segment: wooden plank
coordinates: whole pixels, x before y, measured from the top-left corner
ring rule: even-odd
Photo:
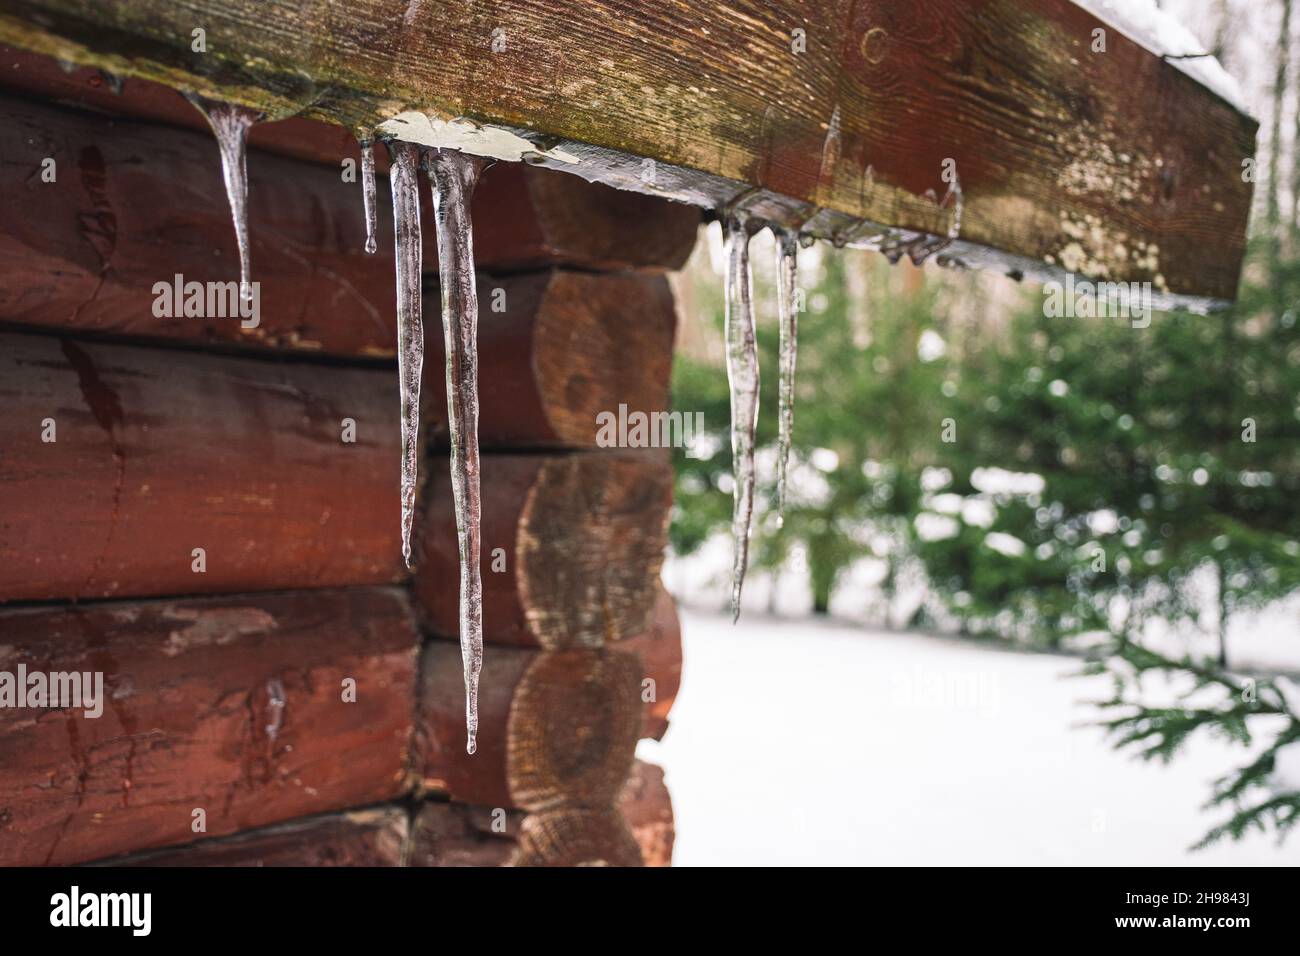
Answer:
[[[0,88],[37,100],[111,116],[145,120],[164,125],[190,129],[212,136],[206,120],[178,89],[134,77],[112,75],[92,67],[79,67],[72,63],[0,44]],[[360,159],[356,137],[344,127],[296,116],[281,120],[256,124],[249,132],[248,141],[252,149],[337,168],[344,158]],[[387,157],[381,148],[375,156],[378,171],[387,170]]]
[[[510,448],[595,448],[598,437],[598,414],[617,411],[620,404],[647,414],[667,411],[676,315],[671,289],[663,275],[593,274],[551,269],[545,272],[503,277],[479,277],[480,444],[485,450]],[[447,447],[446,382],[437,290],[425,298],[426,358],[424,381],[425,417],[434,423],[431,443]]]
[[[215,144],[210,135],[82,113],[0,95],[0,121],[9,132],[0,142],[7,224],[0,236],[0,319],[30,325],[217,344],[251,345],[360,356],[394,356],[396,344],[391,216],[386,182],[379,182],[379,253],[366,256],[360,189],[342,182],[340,172],[259,154],[249,160],[253,277],[259,284],[259,312],[255,328],[234,315],[223,318],[157,314],[157,282],[226,282],[238,279],[238,262]],[[590,269],[670,268],[682,265],[693,244],[698,215],[694,210],[515,164],[489,170],[475,198],[475,245],[482,268],[513,270],[563,261]],[[671,313],[670,299],[628,277],[626,308],[632,321]],[[425,244],[427,268],[437,271],[432,229]],[[55,160],[55,182],[45,182],[40,174],[45,159]],[[590,303],[588,314],[613,305],[607,296]],[[628,220],[642,224],[640,232],[625,229]]]
[[[850,0],[720,0],[657,6],[613,0],[558,7],[554,0],[498,0],[472,5],[434,0],[413,7],[400,0],[197,0],[180,8],[165,0],[138,0],[105,6],[93,0],[1,0],[0,41],[287,115],[299,113],[367,129],[408,109],[442,119],[461,117],[531,137],[531,150],[579,175],[716,207],[757,186],[756,211],[770,218],[800,220],[821,209],[807,229],[826,236],[862,220],[919,233],[947,235],[952,216],[925,194],[943,190],[942,161],[954,159],[966,196],[960,240],[947,251],[951,258],[1034,276],[1060,275],[1062,267],[1115,281],[1150,281],[1173,302],[1234,297],[1252,189],[1241,177],[1242,161],[1253,155],[1256,124],[1177,67],[1112,29],[1104,54],[1090,51],[1099,20],[1068,0],[932,0],[867,4]],[[205,29],[206,53],[192,51],[195,24]],[[793,52],[792,30],[805,30],[806,51]],[[653,176],[631,156],[655,160]]]
[[[594,647],[644,631],[656,597],[656,583],[662,562],[672,493],[672,472],[666,452],[650,450],[601,451],[557,455],[492,455],[483,457],[482,528],[484,635],[486,642],[558,648],[578,646]],[[458,635],[458,556],[448,463],[432,462],[425,496],[426,508],[416,544],[419,559],[413,590],[434,631],[445,636]]]
[[[638,736],[653,736],[660,728],[675,696],[681,667],[680,642],[655,634],[656,654],[642,654],[647,640],[639,638],[611,644],[609,661],[598,651],[559,652],[574,655],[552,659],[545,650],[494,646],[486,649],[480,685],[480,726],[477,753],[466,755],[463,674],[459,647],[452,641],[429,640],[422,657],[414,762],[425,790],[443,794],[459,802],[507,808],[539,803],[532,795],[552,784],[537,784],[526,766],[565,752],[562,744],[570,737],[583,742],[571,748],[560,796],[589,801],[602,784],[593,783],[611,759],[622,761]],[[538,698],[536,687],[572,692],[572,699]],[[645,702],[642,691],[648,677],[658,686],[655,702]],[[558,750],[545,753],[535,738],[539,733]]]
[[[302,867],[306,866],[357,867],[394,867],[403,865],[403,852],[409,839],[409,824],[407,812],[401,807],[385,806],[378,808],[317,816],[187,845],[100,861],[99,865],[165,867]]]
[[[0,865],[69,863],[193,839],[194,809],[205,811],[207,835],[225,834],[302,816],[392,799],[407,788],[406,756],[410,737],[418,639],[406,595],[394,589],[354,589],[162,602],[116,603],[80,608],[23,609],[0,613],[0,670],[101,672],[106,701],[97,719],[80,709],[0,708]],[[355,702],[344,700],[344,679],[356,681]]]
[[[32,335],[6,335],[0,346],[0,475],[0,601],[203,593],[394,582],[403,579],[399,541],[397,400],[392,371],[315,366],[82,342]],[[345,417],[356,421],[356,443],[342,441]],[[45,442],[46,421],[53,420],[55,442]],[[203,549],[200,573],[194,549]]]

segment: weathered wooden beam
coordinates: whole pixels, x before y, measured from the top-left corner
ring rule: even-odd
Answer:
[[[603,450],[551,455],[495,455],[483,457],[482,528],[484,635],[486,642],[551,648],[594,647],[644,631],[654,605],[671,504],[673,475],[666,450]],[[413,592],[435,631],[447,637],[458,634],[457,550],[454,511],[447,463],[430,461],[425,513],[417,538],[418,563]]]
[[[1067,0],[938,0],[861,3],[845,0],[711,0],[655,6],[618,0],[559,6],[554,0],[495,0],[470,6],[449,0],[409,4],[404,0],[198,0],[179,7],[167,0],[0,0],[0,42],[289,116],[297,114],[500,155],[521,156],[592,179],[716,208],[748,192],[749,208],[758,216],[861,242],[880,225],[915,235],[947,236],[955,225],[952,205],[941,208],[927,192],[943,193],[945,161],[952,159],[966,198],[959,239],[944,251],[947,259],[1038,277],[1073,271],[1113,281],[1150,281],[1162,304],[1200,304],[1234,297],[1252,188],[1240,171],[1253,152],[1256,123],[1174,64],[1110,28],[1104,52],[1092,52],[1097,18]],[[460,117],[475,121],[437,129],[431,124]]]
[[[208,835],[227,834],[296,817],[393,799],[407,789],[407,752],[411,732],[418,639],[407,596],[397,589],[353,589],[161,602],[113,603],[87,607],[21,609],[0,612],[0,671],[102,673],[102,713],[88,717],[86,710],[0,707],[0,865],[70,863],[194,839],[199,809]]]

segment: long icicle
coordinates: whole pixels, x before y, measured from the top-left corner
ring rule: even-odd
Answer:
[[[432,182],[438,247],[442,316],[447,364],[446,370],[452,482],[456,513],[460,564],[460,637],[466,694],[467,753],[475,753],[478,724],[478,688],[483,656],[481,575],[480,568],[480,485],[478,441],[477,332],[478,307],[469,202],[484,164],[482,159],[452,150],[426,151],[426,165]]]
[[[361,155],[361,177],[366,234],[365,251],[369,254],[373,254],[377,251],[376,230],[377,223],[375,170],[372,140],[364,139],[360,143]]]
[[[783,523],[787,484],[787,469],[792,437],[794,401],[794,388],[797,354],[797,255],[799,244],[797,233],[787,230],[774,230],[777,253],[777,290],[779,323],[778,488],[777,516],[778,524]]]
[[[748,246],[751,233],[748,223],[738,212],[726,215],[725,227],[728,258],[725,291],[725,329],[727,368],[730,388],[731,428],[734,485],[733,494],[733,520],[734,554],[732,590],[733,623],[738,620],[743,583],[748,561],[749,536],[752,517],[755,478],[754,451],[759,389],[759,373]]]
[[[231,211],[237,242],[241,268],[240,295],[244,301],[252,300],[250,257],[247,218],[247,197],[246,146],[248,130],[261,118],[261,114],[233,104],[213,103],[192,99],[209,123],[218,142],[222,163],[224,183]]]
[[[407,567],[411,567],[411,540],[418,472],[418,446],[421,380],[424,350],[422,319],[422,245],[418,178],[419,148],[409,143],[393,142],[390,146],[391,161],[389,170],[394,214],[395,237],[399,386],[401,409],[401,517],[402,551]]]

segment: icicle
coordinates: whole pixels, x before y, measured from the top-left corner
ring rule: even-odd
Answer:
[[[754,462],[755,431],[758,405],[759,373],[752,296],[752,280],[748,252],[751,231],[747,222],[740,214],[733,212],[726,216],[725,227],[728,257],[725,293],[725,316],[728,376],[731,396],[731,428],[734,484],[733,495],[733,519],[734,553],[732,595],[733,622],[739,618],[741,593],[747,564],[755,479]]]
[[[483,654],[480,561],[480,487],[478,442],[477,333],[478,308],[469,202],[483,166],[482,159],[452,150],[426,151],[427,168],[433,185],[445,351],[452,485],[456,509],[460,567],[460,636],[466,693],[467,753],[475,753],[478,724],[478,686]]]
[[[246,301],[252,299],[249,244],[247,222],[247,199],[246,142],[248,129],[261,118],[261,114],[233,104],[211,103],[195,98],[190,99],[207,119],[217,139],[221,155],[224,182],[229,202],[237,240],[241,268],[240,289],[241,298]]]
[[[787,468],[792,436],[795,374],[797,351],[797,326],[798,320],[796,308],[798,234],[787,230],[774,230],[777,252],[777,286],[779,329],[779,380],[778,493],[777,516],[778,526],[782,525],[787,483]]]
[[[361,142],[361,176],[366,232],[365,252],[373,254],[377,251],[376,232],[376,195],[375,172],[372,141],[364,138]]]
[[[411,567],[411,534],[414,515],[418,465],[417,452],[419,428],[420,392],[424,347],[422,323],[422,248],[418,178],[419,148],[407,143],[395,142],[390,145],[390,174],[395,230],[399,384],[401,411],[401,517],[402,551],[407,567]]]

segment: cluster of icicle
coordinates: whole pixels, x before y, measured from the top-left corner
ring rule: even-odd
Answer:
[[[475,752],[478,721],[478,686],[483,656],[480,563],[480,494],[478,442],[477,335],[478,312],[469,203],[483,165],[482,159],[453,150],[430,149],[399,141],[390,141],[390,177],[395,228],[399,387],[401,410],[401,530],[403,559],[411,566],[411,539],[417,487],[420,392],[424,352],[422,313],[422,243],[418,172],[422,165],[432,184],[438,249],[451,451],[451,473],[457,523],[460,576],[459,624],[466,693],[467,751]],[[721,212],[728,250],[725,295],[726,362],[729,381],[734,482],[732,612],[738,621],[754,507],[755,439],[759,392],[759,370],[748,241],[765,223],[747,216],[737,202]],[[797,231],[770,225],[776,240],[779,332],[778,482],[777,497],[778,522],[784,509],[792,431],[797,343]],[[261,115],[240,107],[195,100],[217,137],[240,257],[242,297],[251,297],[247,212],[246,133]],[[959,236],[964,198],[955,179],[939,206],[952,209],[952,223],[946,237],[925,237],[892,243],[883,235],[873,244],[895,263],[906,252],[918,263]],[[361,140],[361,175],[368,254],[376,252],[376,194],[373,143]],[[836,238],[836,246],[861,238],[847,233]]]
[[[457,525],[460,572],[459,626],[466,695],[467,752],[475,753],[478,724],[478,686],[483,656],[480,551],[480,493],[478,435],[477,340],[478,309],[469,204],[484,162],[478,158],[452,150],[423,149],[407,142],[390,142],[390,177],[395,229],[402,451],[401,480],[402,552],[409,568],[417,481],[420,392],[424,350],[422,315],[422,241],[418,172],[422,163],[432,184],[439,265],[451,457],[451,475]],[[369,144],[363,144],[363,195],[366,199],[367,249],[373,245],[374,166]]]
[[[451,450],[451,471],[460,558],[460,636],[466,693],[467,752],[475,753],[478,722],[478,686],[483,654],[480,561],[480,494],[478,442],[477,341],[478,309],[469,203],[484,162],[478,158],[450,150],[427,149],[403,142],[390,142],[390,176],[395,228],[399,385],[401,412],[401,530],[403,559],[411,566],[411,541],[417,483],[420,390],[424,351],[422,315],[422,243],[418,172],[422,164],[432,184],[439,263]],[[246,144],[248,131],[261,115],[238,106],[194,99],[195,104],[207,119],[217,139],[240,258],[242,297],[252,297],[247,214]],[[376,252],[376,194],[373,144],[363,139],[361,173],[368,253]]]
[[[779,346],[777,494],[777,523],[781,525],[786,500],[787,474],[793,424],[795,378],[797,354],[797,254],[801,241],[798,231],[764,223],[743,213],[744,195],[720,212],[726,244],[725,317],[726,361],[730,393],[733,470],[733,533],[734,545],[731,602],[733,622],[739,619],[742,590],[747,566],[754,502],[755,476],[755,435],[758,409],[759,375],[749,240],[767,224],[776,240],[776,283],[778,304]],[[959,180],[954,176],[942,201],[930,194],[939,207],[952,212],[946,235],[895,239],[887,232],[866,243],[882,252],[893,265],[906,253],[918,265],[959,238],[964,202]],[[862,239],[871,225],[865,223],[835,237],[837,248]]]
[[[763,225],[745,216],[738,208],[723,212],[727,260],[725,291],[725,323],[726,361],[730,393],[732,454],[733,458],[733,527],[734,549],[731,604],[734,623],[739,617],[743,583],[748,561],[749,540],[754,506],[755,470],[754,457],[759,391],[759,374],[751,268],[748,249],[750,239]],[[777,284],[779,331],[778,484],[778,519],[784,508],[789,453],[793,423],[794,388],[797,348],[797,317],[796,298],[798,234],[772,226],[777,252]]]

